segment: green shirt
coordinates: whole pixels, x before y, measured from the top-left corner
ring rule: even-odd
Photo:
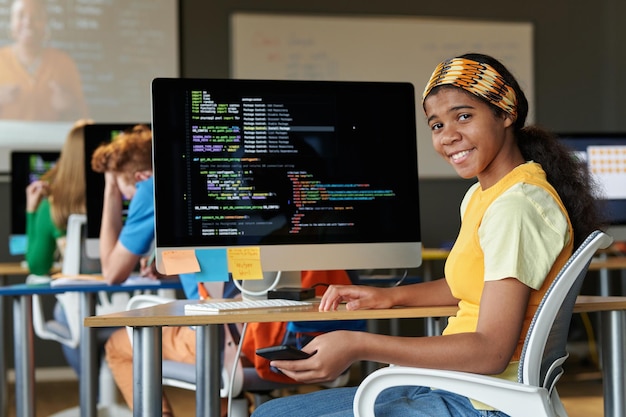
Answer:
[[[26,259],[28,266],[30,272],[37,275],[44,275],[48,274],[54,262],[55,255],[57,248],[57,239],[65,235],[65,231],[59,230],[53,222],[51,214],[51,208],[48,199],[43,199],[35,212],[26,212],[26,224],[27,244]]]

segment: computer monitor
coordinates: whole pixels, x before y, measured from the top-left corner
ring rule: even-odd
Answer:
[[[40,179],[41,176],[55,165],[60,155],[59,151],[11,151],[11,228],[9,240],[9,250],[11,255],[24,255],[26,247],[26,196],[25,191],[27,186],[32,182]]]
[[[86,188],[86,209],[87,213],[86,226],[86,230],[85,253],[88,258],[99,258],[99,238],[102,214],[104,187],[104,174],[93,171],[91,167],[91,160],[93,153],[101,144],[108,143],[124,131],[131,128],[140,123],[97,123],[85,125],[85,133],[84,156]],[[127,209],[129,201],[124,201],[123,214]]]
[[[559,135],[563,142],[572,148],[578,158],[586,164],[598,186],[598,196],[599,204],[604,213],[609,226],[607,231],[615,240],[626,241],[626,133],[567,133]]]
[[[163,251],[189,249],[259,247],[262,271],[405,268],[421,265],[421,245],[418,185],[415,96],[412,84],[399,82],[357,82],[209,79],[160,79],[152,82],[152,111],[157,267],[163,272]]]

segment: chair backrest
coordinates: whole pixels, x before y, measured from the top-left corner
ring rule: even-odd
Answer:
[[[62,271],[63,275],[75,275],[81,273],[91,273],[100,271],[100,264],[99,259],[91,259],[87,257],[84,248],[86,236],[86,214],[71,214],[69,217],[66,232],[66,244],[63,256]]]
[[[46,320],[44,315],[41,298],[37,295],[33,296],[33,325],[35,334],[45,340],[54,340],[72,348],[78,347],[82,324],[79,317],[79,294],[74,292],[57,294],[56,298],[63,306],[67,320],[66,324],[51,320]],[[65,248],[63,255],[62,274],[67,275],[76,275],[84,271],[81,267],[83,257],[81,248],[84,241],[83,236],[86,223],[86,214],[71,214],[68,219]]]
[[[566,348],[569,329],[573,309],[583,281],[593,256],[598,249],[604,249],[612,243],[612,238],[601,231],[593,231],[572,255],[563,267],[549,288],[541,301],[530,325],[525,341],[518,370],[518,381],[522,383],[537,386],[541,386],[551,391],[559,378],[563,374],[562,364],[568,356]]]

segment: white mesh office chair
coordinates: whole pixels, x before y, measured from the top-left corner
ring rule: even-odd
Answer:
[[[577,249],[560,272],[542,300],[532,321],[526,337],[519,365],[517,382],[508,381],[489,376],[462,372],[394,366],[383,368],[370,374],[360,385],[354,400],[354,413],[356,417],[374,417],[374,402],[382,391],[390,387],[404,385],[415,385],[431,387],[457,393],[487,404],[513,417],[543,416],[550,417],[566,417],[567,415],[555,387],[557,381],[563,373],[562,365],[568,356],[566,349],[567,339],[572,311],[583,280],[594,253],[599,249],[607,248],[612,242],[612,238],[601,231],[594,231]]]
[[[55,295],[57,299],[64,308],[67,319],[67,325],[54,320],[46,320],[43,310],[41,296],[33,295],[33,324],[36,335],[43,339],[56,341],[72,348],[78,347],[79,341],[81,324],[79,310],[79,295],[75,292],[68,292]],[[68,220],[66,239],[66,246],[62,264],[62,275],[76,275],[87,270],[99,270],[99,262],[95,260],[87,260],[83,255],[82,247],[83,243],[83,230],[86,220],[86,216],[81,214],[71,214]],[[130,296],[125,293],[108,294],[101,291],[98,296],[97,314],[106,314],[124,310]],[[87,263],[91,264],[85,267]]]

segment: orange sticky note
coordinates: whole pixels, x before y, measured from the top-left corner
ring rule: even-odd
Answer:
[[[162,260],[166,275],[173,275],[200,272],[200,266],[195,254],[195,250],[191,249],[192,250],[167,250],[162,252]]]
[[[235,280],[255,280],[263,278],[260,256],[260,247],[242,247],[240,248],[228,248],[227,253],[229,270]]]

